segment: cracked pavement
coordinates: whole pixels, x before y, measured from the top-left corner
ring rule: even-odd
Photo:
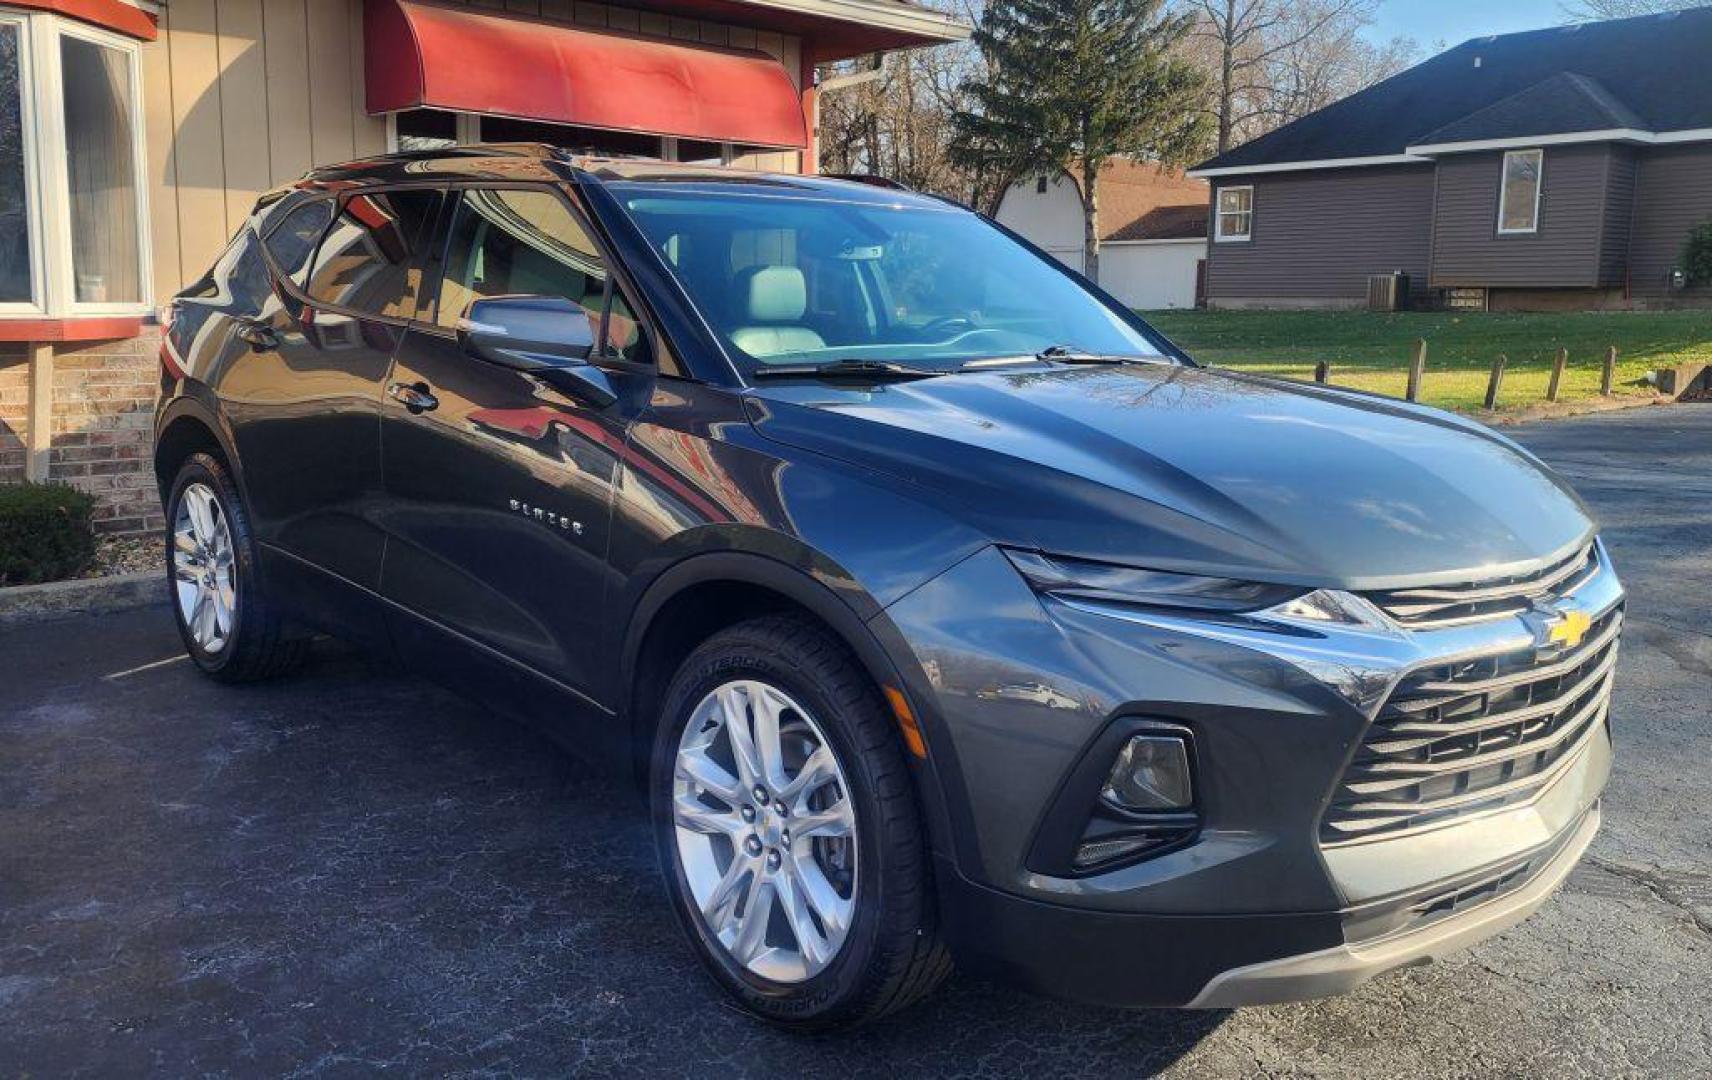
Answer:
[[[1342,999],[1229,1013],[1115,1012],[1063,1005],[960,976],[920,1007],[855,1037],[806,1039],[775,1033],[727,1007],[682,943],[662,897],[639,804],[622,783],[591,771],[527,730],[331,645],[297,678],[248,690],[216,687],[175,661],[112,680],[100,677],[173,656],[178,642],[164,610],[0,630],[0,1075],[642,1074],[898,1075],[1457,1076],[1712,1075],[1712,578],[1712,405],[1636,409],[1506,430],[1566,473],[1597,513],[1632,600],[1612,719],[1618,756],[1601,836],[1560,894],[1527,923],[1456,958],[1388,975]]]

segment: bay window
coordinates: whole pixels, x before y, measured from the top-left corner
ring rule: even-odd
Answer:
[[[51,13],[0,9],[0,314],[64,317],[145,313],[150,300],[142,160],[138,48],[135,42]]]

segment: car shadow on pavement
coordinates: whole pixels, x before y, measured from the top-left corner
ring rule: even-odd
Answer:
[[[0,840],[15,870],[0,882],[0,969],[9,1019],[0,1028],[0,1059],[34,1072],[121,1072],[146,1059],[163,1072],[311,1073],[399,1067],[407,1074],[468,1072],[682,1074],[710,1062],[742,1061],[747,1072],[802,1076],[951,1072],[1008,1075],[1058,1070],[1066,1058],[1123,1063],[1126,1072],[1152,1072],[1175,1062],[1221,1024],[1225,1013],[1119,1012],[1043,1000],[985,981],[957,976],[927,1001],[853,1035],[801,1037],[774,1030],[731,1007],[682,939],[660,881],[643,802],[626,781],[581,761],[537,732],[412,678],[397,676],[330,641],[296,677],[241,689],[208,683],[182,662],[151,665],[120,679],[101,677],[119,666],[96,639],[114,622],[46,631],[25,651],[89,652],[91,671],[72,663],[24,691],[0,727]],[[151,661],[177,646],[167,633],[136,627],[136,651]]]
[[[1162,1070],[1194,1048],[1230,1015],[1228,1011],[1112,1010],[1040,998],[999,983],[957,974],[928,1000],[853,1035],[795,1037],[754,1020],[730,1005],[681,939],[660,878],[644,801],[624,779],[590,763],[530,726],[499,718],[443,691],[369,675],[361,657],[329,642],[305,680],[353,681],[352,694],[336,691],[345,701],[409,701],[404,717],[385,707],[379,713],[403,722],[384,722],[373,733],[397,744],[365,751],[376,764],[390,760],[398,770],[427,748],[416,770],[431,777],[443,762],[462,763],[460,784],[481,790],[456,812],[469,817],[449,831],[467,838],[462,847],[480,847],[479,836],[509,837],[506,859],[490,863],[465,897],[506,896],[512,905],[562,911],[577,927],[556,926],[553,937],[577,943],[562,953],[561,983],[588,982],[596,1001],[614,1000],[644,1043],[654,1034],[659,1057],[630,1049],[605,1061],[609,1067],[657,1068],[674,1059],[676,1025],[690,1015],[705,1029],[751,1045],[763,1061],[777,1053],[781,1069],[808,1058],[836,1073],[852,1062],[907,1073],[966,1070],[977,1060],[998,1076],[1021,1070],[1028,1059],[1057,1060],[1071,1047],[1101,1047],[1100,1058],[1121,1057],[1139,1073]],[[531,970],[550,957],[525,946],[518,951]],[[561,1038],[585,1038],[577,1021],[567,1016]],[[520,1002],[489,1002],[496,1023]],[[392,844],[378,835],[366,864]],[[504,929],[488,929],[490,947],[504,944]],[[532,848],[531,835],[547,845],[527,855],[510,843]],[[500,968],[491,972],[496,990],[510,980]],[[372,804],[352,818],[389,811]],[[524,921],[520,946],[532,936]]]

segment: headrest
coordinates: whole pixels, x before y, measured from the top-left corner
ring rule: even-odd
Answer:
[[[805,278],[801,270],[795,267],[769,266],[750,269],[745,272],[746,280],[742,286],[746,291],[745,300],[748,320],[755,323],[796,322],[805,315],[807,302]]]

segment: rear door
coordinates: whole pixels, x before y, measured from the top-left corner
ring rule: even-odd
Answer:
[[[378,589],[385,532],[375,520],[382,486],[379,436],[380,406],[391,357],[414,310],[422,272],[412,247],[437,214],[443,192],[435,188],[368,190],[304,204],[269,232],[266,243],[277,264],[279,302],[254,319],[240,320],[235,333],[246,345],[229,363],[218,387],[242,463],[254,527],[263,542],[306,564],[367,590]]]
[[[389,546],[382,579],[383,595],[419,618],[401,620],[394,633],[400,648],[443,671],[449,636],[528,667],[588,700],[595,696],[610,510],[626,433],[652,382],[651,348],[584,221],[557,189],[541,186],[454,188],[447,201],[448,239],[434,308],[425,309],[398,352],[389,384],[416,399],[388,401],[383,439]],[[618,401],[601,409],[584,404],[525,374],[469,356],[459,346],[455,328],[474,300],[510,294],[572,299],[602,331],[594,358],[622,390]]]

